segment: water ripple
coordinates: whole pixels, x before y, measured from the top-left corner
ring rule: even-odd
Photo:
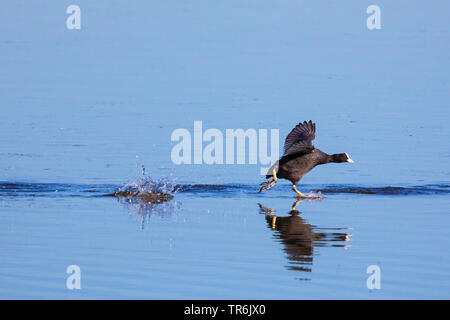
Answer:
[[[258,194],[258,185],[246,184],[173,184],[164,179],[153,180],[143,179],[122,185],[104,184],[80,184],[58,183],[37,183],[15,182],[0,182],[0,197],[92,197],[115,196],[126,196],[130,197],[155,193],[174,195],[178,193],[214,197],[221,197]],[[340,185],[300,185],[299,189],[306,193],[308,192],[326,194],[389,195],[407,196],[420,195],[448,195],[450,191],[450,184],[431,184],[411,186],[378,186]],[[261,196],[285,196],[291,193],[290,184],[282,184],[269,191],[259,194]]]

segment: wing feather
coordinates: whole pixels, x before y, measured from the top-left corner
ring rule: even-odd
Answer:
[[[308,122],[304,121],[303,123],[299,123],[288,135],[285,140],[284,149],[284,156],[291,154],[302,152],[311,152],[314,148],[312,142],[315,138],[315,124],[311,120]]]

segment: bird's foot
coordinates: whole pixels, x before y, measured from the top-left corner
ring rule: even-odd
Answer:
[[[276,182],[277,181],[273,179],[269,181],[266,181],[268,182],[264,185],[266,186],[261,187],[259,191],[260,192],[270,189]]]

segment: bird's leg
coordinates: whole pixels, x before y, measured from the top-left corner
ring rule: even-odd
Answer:
[[[299,199],[295,202],[294,203],[291,208],[291,212],[292,211],[296,210],[296,206],[301,202],[304,200],[301,199]]]
[[[272,226],[271,226],[274,231],[276,228],[276,218],[278,218],[274,215],[273,214],[272,221]]]
[[[301,193],[301,192],[297,190],[295,184],[293,184],[292,188],[299,196],[304,197],[305,197],[305,195]]]
[[[274,168],[273,170],[273,178],[272,180],[262,182],[262,183],[259,184],[262,185],[266,185],[268,184],[273,180],[276,182],[277,182],[276,170]]]

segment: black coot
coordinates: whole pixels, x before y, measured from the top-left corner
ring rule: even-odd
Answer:
[[[305,174],[318,165],[334,162],[335,163],[347,162],[354,163],[347,153],[329,155],[314,147],[311,142],[315,139],[315,125],[311,120],[308,122],[299,123],[289,134],[286,138],[284,146],[284,152],[282,158],[271,167],[266,175],[266,179],[273,178],[260,184],[264,186],[258,191],[261,192],[267,190],[274,186],[278,178],[286,179],[292,182],[292,188],[298,195],[303,197],[304,195],[296,189],[296,185]]]

